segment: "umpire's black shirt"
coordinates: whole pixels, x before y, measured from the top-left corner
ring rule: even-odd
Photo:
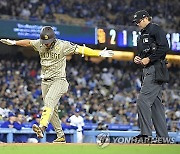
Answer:
[[[150,61],[149,65],[153,64],[156,61],[162,59],[162,60],[165,59],[166,54],[169,49],[169,47],[168,42],[166,38],[166,34],[163,30],[159,25],[153,23],[149,23],[145,28],[141,30],[141,34],[138,38],[137,44],[138,54],[141,58],[144,58],[149,57]]]

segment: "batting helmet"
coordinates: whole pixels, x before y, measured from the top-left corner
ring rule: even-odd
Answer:
[[[45,26],[41,29],[40,36],[40,40],[41,44],[48,44],[52,43],[55,39],[56,38],[55,33],[52,27],[50,26]]]

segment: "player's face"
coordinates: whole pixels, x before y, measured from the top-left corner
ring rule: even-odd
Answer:
[[[47,44],[44,45],[48,48],[51,46],[51,43]]]
[[[78,117],[79,116],[79,112],[75,112],[75,116]]]

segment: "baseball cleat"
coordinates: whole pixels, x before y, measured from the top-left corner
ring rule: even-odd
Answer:
[[[59,137],[52,142],[54,143],[66,143],[65,136],[61,136],[63,137]]]
[[[38,138],[43,138],[44,136],[43,132],[41,128],[35,124],[33,124],[32,128],[33,130],[36,134]]]

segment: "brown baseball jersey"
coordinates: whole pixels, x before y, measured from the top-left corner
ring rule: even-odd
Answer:
[[[30,42],[34,49],[39,52],[40,57],[41,61],[40,60],[41,66],[41,76],[43,79],[52,78],[65,78],[66,76],[65,67],[66,69],[66,55],[73,53],[75,53],[77,46],[77,45],[70,42],[57,39],[55,44],[53,48],[47,49],[47,47],[45,45],[41,44],[39,39],[37,40],[31,40],[31,42]]]

